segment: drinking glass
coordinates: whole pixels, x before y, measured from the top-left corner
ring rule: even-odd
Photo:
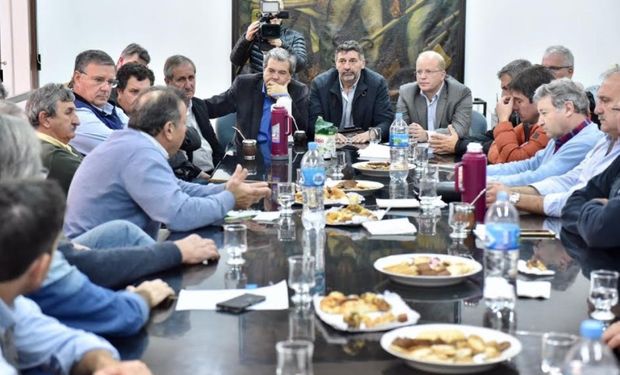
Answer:
[[[381,143],[382,137],[381,128],[377,127],[372,127],[368,129],[369,135],[369,140],[370,144],[379,144]]]
[[[450,226],[453,230],[449,237],[456,238],[466,238],[468,234],[468,229],[471,222],[474,218],[474,212],[473,207],[471,204],[464,202],[450,202],[449,205],[449,217],[448,222]]]
[[[297,189],[300,190],[303,184],[303,176],[301,170],[301,168],[297,168],[296,171],[296,179]]]
[[[409,147],[408,160],[410,164],[415,166],[416,153],[415,149],[418,145],[417,141],[414,136],[410,136],[409,139]]]
[[[313,373],[312,359],[314,346],[311,341],[303,340],[287,340],[285,341],[281,341],[276,344],[277,360],[277,375],[312,375]]]
[[[277,185],[277,199],[281,209],[279,213],[283,216],[289,216],[293,213],[291,207],[294,201],[295,191],[295,184],[288,182],[279,182]]]
[[[242,257],[242,255],[247,249],[247,227],[243,224],[231,224],[223,226],[224,234],[224,246],[230,258],[227,260],[227,264],[232,265],[240,265],[245,263],[245,261]]]
[[[311,302],[310,290],[315,286],[315,260],[314,256],[307,256],[300,255],[296,256],[292,256],[288,258],[289,270],[289,287],[295,291],[295,295],[291,299],[294,304],[307,304]]]
[[[224,276],[225,282],[225,289],[245,289],[247,282],[247,276],[244,271],[242,266],[231,266],[226,272]]]
[[[541,370],[545,373],[556,375],[562,375],[561,368],[563,365],[564,360],[571,347],[578,341],[578,336],[566,333],[549,332],[544,334],[542,338],[541,365]]]
[[[334,174],[331,176],[335,179],[342,179],[344,176],[343,171],[346,166],[346,153],[343,151],[337,151],[336,153],[336,157],[334,169]]]
[[[294,241],[296,238],[296,227],[294,219],[292,216],[281,216],[281,217],[278,223],[278,228],[277,232],[278,236],[278,240],[283,241]]]
[[[289,340],[304,339],[314,341],[315,337],[315,329],[314,312],[311,304],[304,306],[293,306],[289,311]]]
[[[437,166],[427,165],[425,169],[422,172],[419,183],[419,190],[420,206],[422,211],[431,210],[437,197],[438,174],[438,170]]]
[[[604,321],[608,321],[613,320],[615,316],[611,311],[612,307],[618,303],[618,281],[619,273],[615,271],[605,270],[595,270],[590,273],[590,290],[589,299],[595,309],[590,315],[594,319]]]
[[[414,158],[413,156],[416,172],[420,174],[425,170],[428,164],[429,154],[428,144],[417,144],[414,148]]]

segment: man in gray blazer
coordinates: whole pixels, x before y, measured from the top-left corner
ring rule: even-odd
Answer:
[[[400,87],[397,105],[397,112],[403,113],[403,118],[409,125],[409,133],[419,141],[428,141],[428,131],[437,131],[448,134],[448,125],[452,125],[460,138],[468,134],[471,122],[472,104],[472,95],[470,89],[446,74],[445,69],[445,61],[441,55],[433,51],[425,51],[419,55],[416,61],[416,82],[408,83]]]

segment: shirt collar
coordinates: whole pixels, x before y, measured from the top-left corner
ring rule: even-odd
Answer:
[[[138,130],[133,130],[136,131],[151,142],[162,154],[166,159],[169,159],[169,155],[165,149],[154,137],[150,135],[145,132]]]
[[[576,127],[570,132],[566,134],[555,140],[555,146],[554,153],[558,151],[561,147],[574,137],[581,131],[591,123],[589,119],[586,119]]]
[[[443,80],[441,85],[437,92],[433,95],[433,97],[429,100],[425,94],[420,90],[420,94],[427,102],[427,104],[431,104],[437,100],[443,89],[445,82],[445,80]]]
[[[360,79],[361,79],[362,71],[360,71],[360,73],[357,79],[351,88],[351,92],[355,92],[357,85]],[[345,92],[345,89],[339,77],[338,76],[338,80],[341,92]]]
[[[0,300],[0,329],[6,330],[15,325],[16,322],[12,308],[7,305],[1,298]]]
[[[67,144],[65,144],[57,139],[50,136],[46,134],[40,132],[36,132],[38,138],[41,140],[63,149],[75,156],[77,156],[71,147]]]

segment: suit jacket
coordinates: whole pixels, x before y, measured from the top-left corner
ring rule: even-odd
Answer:
[[[246,138],[256,139],[258,134],[263,113],[263,105],[264,97],[262,93],[263,85],[262,73],[240,75],[235,78],[231,87],[223,93],[204,100],[211,118],[216,117],[220,117],[230,113],[237,112],[237,123]],[[298,129],[307,131],[308,117],[308,89],[306,85],[296,80],[292,79],[287,88],[292,100],[292,110]]]
[[[366,130],[370,127],[381,127],[383,138],[387,139],[389,128],[394,116],[389,100],[387,83],[383,77],[369,68],[365,68],[361,72],[359,81],[355,90],[351,114],[354,124]],[[339,128],[342,118],[342,97],[338,72],[335,68],[331,69],[317,76],[312,82],[310,96],[310,115],[309,124],[312,129],[311,133],[314,134],[314,125],[318,116],[322,116],[326,121],[331,122]]]
[[[471,124],[472,102],[472,95],[470,89],[450,76],[446,76],[443,87],[438,98],[435,123],[436,130],[442,128],[447,128],[451,123],[461,139],[467,135]],[[397,112],[403,113],[403,119],[409,124],[413,122],[420,124],[423,128],[427,129],[427,108],[426,99],[421,96],[417,82],[412,82],[401,86],[399,90],[399,96],[397,104]]]
[[[212,157],[214,167],[215,169],[224,156],[224,149],[220,144],[210,120],[209,111],[204,101],[194,97],[192,100],[192,111],[195,117],[201,133],[205,140],[207,140],[212,149]]]

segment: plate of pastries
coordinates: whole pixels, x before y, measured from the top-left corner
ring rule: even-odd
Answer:
[[[368,221],[374,221],[381,220],[385,214],[385,210],[370,210],[359,204],[350,204],[343,207],[333,207],[325,212],[326,224],[332,226],[356,226]]]

